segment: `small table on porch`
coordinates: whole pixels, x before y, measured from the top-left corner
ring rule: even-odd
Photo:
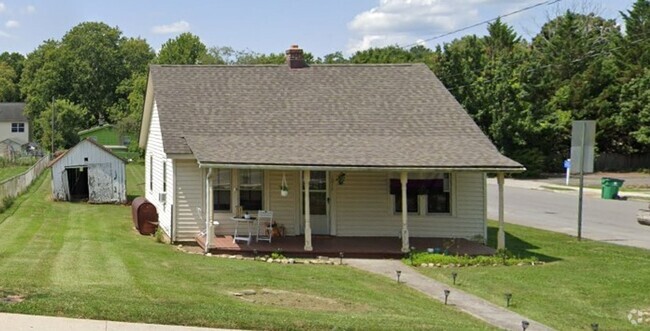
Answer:
[[[256,218],[251,216],[250,218],[238,217],[231,217],[230,219],[236,222],[235,231],[233,237],[233,243],[235,243],[239,240],[248,242],[247,243],[249,246],[252,239],[252,224],[255,222]],[[247,233],[242,233],[240,234],[239,230],[240,224],[246,224],[247,229]]]

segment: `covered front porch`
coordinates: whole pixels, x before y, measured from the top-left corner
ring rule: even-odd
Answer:
[[[200,247],[213,254],[269,255],[274,252],[280,252],[287,257],[311,257],[320,256],[339,257],[342,252],[344,257],[357,258],[399,258],[404,256],[401,239],[394,237],[348,237],[326,236],[311,236],[312,251],[304,251],[305,241],[303,236],[289,236],[274,238],[271,243],[252,240],[249,246],[246,242],[233,242],[232,236],[213,236],[206,250],[205,236],[197,236],[196,240]],[[437,252],[446,252],[452,255],[491,255],[495,253],[494,249],[473,241],[460,238],[410,238],[410,244],[415,250],[422,251],[432,249]]]

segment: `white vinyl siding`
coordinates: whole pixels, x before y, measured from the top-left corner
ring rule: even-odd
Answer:
[[[301,192],[300,183],[300,172],[296,171],[285,171],[284,173],[287,181],[287,185],[289,189],[288,196],[282,197],[280,193],[280,188],[282,181],[283,172],[279,171],[268,171],[267,174],[269,186],[268,197],[269,204],[268,209],[274,212],[274,219],[278,224],[282,224],[285,228],[285,235],[296,235],[300,234],[299,220],[301,219],[300,214],[300,196]]]
[[[344,185],[332,184],[335,191],[335,207],[337,231],[336,236],[398,236],[401,229],[401,214],[393,214],[392,209],[392,201],[389,190],[389,174],[378,172],[348,172]],[[483,173],[464,172],[452,174],[451,201],[451,215],[445,214],[438,215],[430,214],[408,215],[408,222],[409,233],[413,237],[459,237],[470,238],[476,235],[483,236],[485,232],[484,207],[485,192],[483,182],[484,178]]]
[[[159,221],[159,225],[168,236],[172,237],[171,228],[172,216],[171,212],[173,203],[173,190],[168,190],[164,203],[159,200],[159,194],[163,192],[163,161],[168,164],[166,166],[168,170],[173,168],[171,160],[167,158],[164,152],[157,106],[154,102],[148,137],[145,159],[145,177],[148,181],[152,177],[152,189],[147,182],[145,198],[155,206],[158,213]],[[173,171],[167,171],[167,183],[168,187],[173,187]]]
[[[174,170],[176,174],[176,208],[175,240],[182,241],[190,241],[194,239],[198,232],[203,231],[205,227],[205,222],[203,221],[205,210],[203,206],[205,198],[204,189],[204,170],[200,169],[195,160],[176,160]],[[201,208],[201,215],[199,215],[198,208]]]

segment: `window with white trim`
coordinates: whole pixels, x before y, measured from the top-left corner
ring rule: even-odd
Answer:
[[[232,172],[230,169],[216,169],[216,173],[213,182],[213,210],[216,212],[231,212],[231,194],[232,188],[231,184]]]
[[[239,172],[239,192],[240,204],[244,210],[251,211],[263,210],[263,170],[245,169],[241,169]]]
[[[426,174],[417,179],[408,179],[407,184],[407,213],[420,213],[420,211],[425,211],[429,214],[450,213],[451,211],[450,189],[451,185],[451,177],[449,173],[437,173],[433,174]],[[390,193],[393,197],[394,205],[394,213],[402,213],[402,198],[401,183],[400,179],[390,178]],[[419,196],[425,196],[425,199],[420,199]]]

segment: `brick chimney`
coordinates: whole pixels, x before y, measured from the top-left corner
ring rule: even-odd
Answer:
[[[303,68],[307,66],[304,59],[303,50],[297,45],[292,45],[286,52],[286,57],[289,68],[294,69],[298,69]]]

